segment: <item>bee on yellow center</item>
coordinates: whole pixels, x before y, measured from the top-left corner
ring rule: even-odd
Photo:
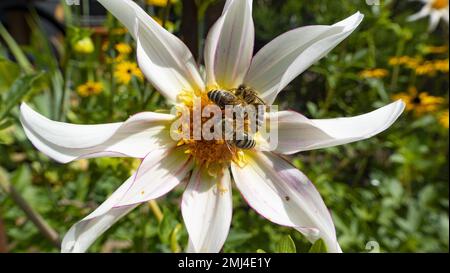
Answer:
[[[178,99],[181,103],[181,108],[187,108],[186,112],[190,118],[180,117],[184,120],[173,129],[180,133],[187,128],[190,135],[186,134],[178,142],[178,147],[185,147],[185,153],[192,155],[198,164],[206,165],[213,176],[225,166],[233,162],[241,166],[245,164],[244,155],[245,150],[255,149],[256,143],[254,136],[258,131],[252,129],[251,123],[257,124],[254,127],[258,128],[258,123],[261,120],[252,121],[249,115],[241,116],[243,119],[242,123],[237,122],[237,113],[233,112],[230,116],[226,107],[230,106],[233,107],[252,104],[259,105],[265,105],[251,89],[241,86],[236,92],[220,89],[212,89],[207,92],[196,93],[184,91],[179,94]],[[226,133],[220,132],[219,138],[209,139],[205,139],[204,132],[198,133],[196,128],[200,128],[205,131],[205,125],[210,125],[212,120],[223,132],[226,119],[232,124],[231,140],[228,132],[225,128]],[[205,117],[204,113],[210,113],[211,108],[207,109],[207,107],[215,107],[216,111],[213,116]],[[238,138],[237,128],[243,129],[243,139]],[[202,115],[200,119],[197,118],[199,114]]]

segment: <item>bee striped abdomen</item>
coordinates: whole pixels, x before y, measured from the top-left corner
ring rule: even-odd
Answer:
[[[234,141],[234,145],[238,148],[246,150],[251,149],[253,149],[256,145],[256,141],[252,139],[246,134],[244,134],[244,139],[242,140],[236,140]]]
[[[236,96],[233,94],[227,91],[221,90],[213,90],[207,93],[208,97],[213,103],[222,108],[223,108],[227,105],[235,105],[237,100]]]

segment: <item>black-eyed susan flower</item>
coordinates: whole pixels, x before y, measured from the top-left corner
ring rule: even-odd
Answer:
[[[435,76],[437,72],[435,64],[433,61],[425,61],[417,66],[415,69],[416,74],[418,75],[422,75]]]
[[[434,64],[434,68],[438,71],[442,73],[449,73],[449,59],[444,59],[442,60],[435,60],[433,64]]]
[[[393,96],[393,100],[401,100],[405,102],[407,111],[411,111],[418,116],[431,113],[435,113],[442,105],[445,101],[445,99],[441,97],[432,96],[425,92],[418,92],[415,87],[411,87],[407,92],[397,94]]]
[[[109,63],[118,63],[123,62],[127,60],[129,55],[132,51],[133,50],[131,46],[129,44],[125,43],[119,43],[115,44],[112,48],[113,52],[109,51],[111,46],[109,42],[107,41],[103,43],[102,48],[103,51],[108,52],[108,56],[106,57],[106,61]],[[113,57],[110,56],[115,56]]]
[[[449,25],[449,0],[416,0],[424,3],[423,8],[418,12],[416,14],[412,15],[407,19],[410,21],[415,21],[422,18],[430,16],[429,31],[435,30],[439,23],[442,18]]]
[[[415,69],[416,74],[419,75],[435,76],[438,72],[443,73],[448,73],[449,71],[449,60],[447,59],[442,59],[440,60],[431,60],[423,61],[425,62],[419,64]]]
[[[389,75],[389,71],[385,69],[382,69],[379,68],[375,69],[367,69],[360,72],[359,75],[362,78],[383,78]]]
[[[391,57],[389,60],[389,65],[394,66],[404,66],[410,69],[416,69],[418,65],[419,66],[422,61],[422,59],[417,57],[403,56],[400,56],[396,57]]]
[[[400,56],[398,57],[391,57],[389,60],[389,65],[394,66],[403,66],[407,68],[415,71],[417,75],[435,76],[438,72],[443,73],[448,73],[449,69],[449,59],[425,60],[419,57]]]
[[[256,145],[248,149],[230,147],[228,142],[205,138],[202,134],[180,141],[171,137],[172,126],[179,121],[177,115],[148,112],[136,114],[123,123],[96,125],[77,125],[54,122],[37,113],[25,104],[21,105],[21,121],[27,136],[40,151],[59,161],[65,163],[82,158],[106,156],[143,158],[139,169],[97,209],[72,227],[62,241],[62,252],[84,252],[101,234],[138,205],[163,196],[187,179],[188,183],[182,196],[181,211],[189,236],[188,252],[219,252],[228,236],[232,215],[232,180],[253,209],[272,222],[298,230],[312,242],[322,237],[329,252],[341,252],[332,218],[319,193],[307,177],[278,154],[287,154],[344,144],[371,137],[387,129],[403,113],[404,103],[398,101],[366,114],[351,118],[312,120],[292,111],[272,112],[267,117],[278,121],[270,127],[278,132],[276,145],[270,149],[255,138]],[[252,16],[252,0],[226,0],[223,13],[208,35],[205,48],[205,62],[206,78],[202,77],[195,60],[186,45],[156,22],[131,0],[98,0],[126,26],[137,41],[137,61],[145,76],[168,101],[193,113],[202,112],[204,106],[214,106],[207,95],[213,90],[230,90],[245,86],[251,87],[266,105],[272,105],[278,94],[295,78],[320,59],[354,31],[364,18],[359,12],[333,25],[321,25],[293,30],[275,39],[253,56],[254,28]],[[202,125],[203,119],[198,117],[181,119],[182,128],[195,126],[196,120]],[[198,100],[207,102],[195,107]]]
[[[122,55],[128,55],[132,52],[132,48],[129,44],[125,43],[119,43],[114,46],[117,52]]]
[[[439,121],[440,123],[443,127],[448,129],[449,127],[449,110],[447,110],[443,112],[439,115]]]
[[[143,75],[136,63],[127,61],[126,61],[119,63],[116,65],[114,75],[116,79],[119,83],[127,85],[131,81],[133,77],[137,77],[139,80],[143,80]]]
[[[423,48],[423,52],[426,54],[440,54],[447,53],[448,51],[448,47],[447,45],[437,46],[428,45]]]
[[[101,82],[89,81],[77,87],[77,93],[82,97],[86,97],[100,94],[103,90],[103,85]]]
[[[166,7],[169,2],[170,1],[172,3],[176,3],[177,1],[178,0],[146,0],[146,3],[149,5],[160,7]]]

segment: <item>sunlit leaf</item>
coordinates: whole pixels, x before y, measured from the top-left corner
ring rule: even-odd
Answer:
[[[323,240],[321,239],[319,239],[313,244],[309,251],[309,253],[327,253],[327,248]]]
[[[21,100],[26,94],[32,90],[33,83],[45,74],[43,72],[39,72],[34,74],[29,75],[25,75],[19,78],[14,82],[9,91],[6,95],[4,102],[0,109],[0,121],[4,119],[8,115],[10,110],[21,101]]]
[[[281,253],[296,253],[296,247],[294,242],[290,235],[286,235],[288,236],[284,236],[280,242],[278,244],[276,252]]]

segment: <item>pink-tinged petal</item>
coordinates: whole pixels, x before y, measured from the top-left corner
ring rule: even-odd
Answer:
[[[93,242],[116,222],[125,215],[141,203],[161,197],[170,191],[181,182],[184,177],[186,177],[189,171],[186,167],[186,162],[190,160],[187,156],[183,159],[180,158],[180,153],[172,150],[157,150],[150,153],[143,161],[138,171],[118,188],[107,200],[94,211],[82,220],[72,226],[63,239],[61,252],[85,252]],[[162,177],[160,169],[164,169],[167,174]],[[174,162],[178,162],[180,166],[174,166]]]
[[[89,158],[105,156],[118,157],[128,157],[143,158],[152,150],[165,146],[169,147],[176,145],[171,139],[168,127],[175,117],[171,115],[148,112],[140,113],[130,117],[126,122],[97,125],[78,125],[54,121],[50,120],[36,112],[24,103],[21,106],[20,119],[25,132],[27,136],[36,148],[48,156],[59,162],[65,163],[82,158]]]
[[[247,163],[244,167],[240,167],[234,164],[231,167],[233,176],[237,186],[243,196],[250,206],[261,215],[274,223],[285,226],[294,227],[308,238],[312,242],[321,237],[326,244],[329,252],[342,252],[337,241],[333,222],[331,216],[320,195],[314,186],[304,174],[283,159],[272,153],[250,152],[245,155]]]
[[[182,204],[182,213],[185,224],[189,234],[189,239],[188,252],[201,253],[216,253],[220,251],[227,237],[231,223],[232,213],[231,179],[228,169],[225,169],[222,177],[216,178],[209,175],[205,169],[197,168],[193,171],[191,179],[183,195]]]
[[[132,1],[128,0],[99,0],[99,2],[124,24],[129,30],[138,43],[137,54],[137,59],[140,67],[148,80],[171,102],[175,102],[180,91],[185,90],[204,90],[204,83],[199,71],[195,60],[192,54],[184,43],[178,38],[166,30],[153,19],[140,7]]]
[[[211,88],[218,86],[224,88],[234,88],[241,85],[250,65],[253,53],[254,41],[254,28],[252,16],[252,4],[253,0],[230,0],[226,2],[224,11],[222,15],[211,29],[206,40],[205,51],[205,63],[207,75],[207,86]]]
[[[243,82],[259,91],[261,98],[265,100],[268,104],[272,104],[278,93],[294,79],[316,62],[325,56],[336,46],[353,32],[363,19],[363,15],[358,12],[346,19],[331,26],[309,26],[296,29],[288,32],[276,38],[257,53],[253,60],[247,75]]]
[[[325,119],[320,120],[314,119],[311,120],[298,113],[291,111],[284,111],[271,114],[276,115],[278,120],[278,124],[274,130],[278,130],[278,145],[274,152],[286,154],[291,154],[303,151],[311,150],[335,146],[349,143],[369,138],[386,130],[397,120],[405,108],[405,104],[400,100],[363,115],[347,118]]]
[[[135,181],[119,202],[117,202],[116,206],[127,206],[148,201],[160,197],[178,185],[187,175],[192,169],[193,165],[193,161],[191,157],[185,153],[183,149],[175,148],[169,150],[163,149],[156,150],[148,154],[138,169]]]
[[[61,253],[84,253],[95,241],[99,237],[114,224],[127,214],[133,210],[138,205],[120,207],[116,208],[113,207],[115,203],[128,188],[130,184],[134,181],[134,176],[132,176],[115,192],[101,205],[97,209],[82,220],[73,225],[65,235],[62,242],[61,249]]]

